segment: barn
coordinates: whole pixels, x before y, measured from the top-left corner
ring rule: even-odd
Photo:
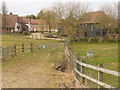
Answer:
[[[95,12],[89,12],[82,15],[79,20],[80,21],[79,30],[79,34],[80,36],[89,37],[102,37],[107,35],[108,34],[112,34],[110,35],[115,34],[119,33],[118,32],[118,24],[116,19],[114,19],[103,12],[102,11],[99,11]]]

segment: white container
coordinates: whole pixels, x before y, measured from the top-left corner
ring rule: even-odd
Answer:
[[[46,48],[45,44],[44,46],[43,44],[42,48]]]
[[[92,51],[88,51],[87,54],[88,57],[94,57],[94,53]]]

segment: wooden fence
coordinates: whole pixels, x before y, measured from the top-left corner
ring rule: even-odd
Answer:
[[[68,45],[66,45],[66,55],[68,60],[70,64],[70,71],[72,72],[73,71],[74,72],[75,80],[80,83],[82,82],[80,81],[84,82],[85,80],[86,79],[98,85],[97,88],[103,88],[101,87],[106,88],[116,88],[112,86],[103,82],[103,74],[106,73],[106,74],[115,76],[119,78],[120,76],[120,72],[115,71],[103,68],[102,69],[102,64],[98,64],[98,68],[97,66],[95,66],[88,64],[84,63],[82,59],[81,61],[80,57],[79,59],[76,53],[72,53]],[[88,69],[95,70],[97,73],[97,79],[92,77],[93,76],[86,75],[85,70],[85,68],[90,68]],[[80,76],[81,79],[79,79]],[[116,83],[118,83],[117,80]],[[109,79],[111,79],[110,77]],[[89,87],[88,85],[87,87]]]
[[[32,51],[38,50],[42,48],[49,48],[50,50],[54,48],[55,50],[58,46],[63,45],[65,44],[59,43],[23,43],[23,44],[11,46],[9,47],[7,47],[3,48],[5,47],[2,48],[1,46],[2,58],[3,61],[9,58],[11,58],[21,53],[34,52]]]
[[[34,39],[39,39],[52,40],[58,40],[65,41],[65,39],[61,37],[55,38],[48,37],[50,38],[46,37],[44,37],[40,35],[31,35],[26,37]]]

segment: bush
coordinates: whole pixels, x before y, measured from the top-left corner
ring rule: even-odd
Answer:
[[[26,35],[30,35],[32,33],[28,31],[23,31],[22,34]]]

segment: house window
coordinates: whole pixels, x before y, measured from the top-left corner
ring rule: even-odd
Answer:
[[[85,36],[87,36],[87,33],[85,31]]]
[[[101,33],[100,32],[96,32],[96,36],[101,36]]]

